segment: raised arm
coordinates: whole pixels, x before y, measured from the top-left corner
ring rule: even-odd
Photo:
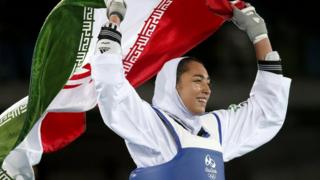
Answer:
[[[250,97],[245,101],[237,105],[233,105],[227,110],[220,110],[215,112],[221,120],[222,136],[222,144],[224,151],[224,160],[227,161],[251,151],[272,139],[280,129],[282,126],[285,118],[287,107],[291,79],[283,77],[280,58],[277,52],[272,50],[271,44],[268,38],[266,26],[264,20],[256,13],[255,8],[247,4],[247,8],[240,10],[234,7],[234,12],[233,21],[240,29],[245,31],[254,45],[258,62],[258,70],[256,79],[250,93]]]
[[[150,105],[141,99],[134,89],[125,77],[122,62],[121,35],[118,27],[124,16],[125,15],[120,13],[125,11],[118,8],[125,8],[123,0],[108,1],[115,4],[107,4],[108,8],[107,15],[110,20],[106,25],[102,27],[99,35],[95,53],[92,63],[92,75],[95,85],[98,99],[98,103],[101,114],[106,125],[116,133],[130,143],[141,145],[150,148],[157,147],[152,139],[152,132],[150,128],[150,124],[154,118],[154,113]],[[112,13],[112,11],[117,11],[116,13]]]

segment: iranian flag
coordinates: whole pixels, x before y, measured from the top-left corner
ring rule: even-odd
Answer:
[[[67,145],[81,135],[85,130],[85,112],[95,107],[97,103],[94,85],[91,78],[91,72],[90,61],[95,49],[98,34],[102,25],[107,22],[105,4],[103,0],[62,0],[52,11],[47,18],[38,37],[34,52],[29,92],[29,96],[22,99],[0,115],[0,166],[6,157],[14,148],[25,151],[32,164],[38,163],[43,152],[50,152],[55,151]],[[155,75],[166,61],[184,54],[214,33],[232,14],[232,9],[229,0],[126,0],[128,7],[126,16],[120,27],[122,30],[123,66],[128,80],[135,88]],[[238,2],[236,6],[242,6],[243,2]]]

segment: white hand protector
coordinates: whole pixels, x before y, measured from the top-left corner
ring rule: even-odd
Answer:
[[[109,19],[111,15],[118,15],[118,16],[120,19],[121,22],[124,18],[126,13],[127,7],[127,6],[124,0],[105,0],[105,3],[107,7],[107,15],[108,19]]]
[[[263,39],[268,37],[267,34],[268,33],[264,19],[259,16],[256,12],[254,7],[247,3],[247,7],[241,10],[235,7],[234,6],[232,20],[237,27],[247,33],[250,39],[254,44],[258,42]]]
[[[100,33],[98,37],[98,41],[96,47],[95,54],[101,54],[105,53],[116,54],[121,54],[122,51],[121,46],[121,38],[122,36],[118,29],[117,25],[113,23],[108,23],[102,27]]]

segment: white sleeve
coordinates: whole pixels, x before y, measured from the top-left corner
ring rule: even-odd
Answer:
[[[240,105],[232,106],[227,110],[221,110],[215,111],[219,118],[221,123],[222,139],[222,144],[224,161],[228,161],[251,151],[271,140],[277,133],[283,125],[287,109],[290,84],[291,83],[291,79],[270,72],[262,71],[258,71],[255,81],[250,93],[250,97],[246,101],[239,104]]]
[[[148,148],[155,149],[156,145],[154,141],[150,123],[155,119],[155,113],[150,105],[141,99],[135,90],[127,80],[125,77],[123,68],[121,55],[105,53],[93,56],[92,67],[92,75],[96,88],[99,108],[103,119],[106,125],[128,142],[135,144],[141,145]]]

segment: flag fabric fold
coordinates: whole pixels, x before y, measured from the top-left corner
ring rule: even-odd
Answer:
[[[38,37],[34,52],[29,92],[29,96],[23,99],[0,115],[0,165],[4,159],[28,134],[36,122],[42,121],[38,128],[32,129],[39,134],[42,151],[47,152],[55,151],[67,145],[81,135],[85,130],[85,112],[96,106],[96,98],[94,86],[91,77],[90,62],[101,26],[107,21],[104,0],[62,0],[52,11],[47,18]],[[227,19],[231,17],[232,11],[229,1],[223,0],[127,0],[128,9],[127,14],[121,26],[123,36],[122,45],[124,55],[123,64],[127,79],[135,87],[139,86],[157,73],[166,61],[184,54],[214,33]]]

